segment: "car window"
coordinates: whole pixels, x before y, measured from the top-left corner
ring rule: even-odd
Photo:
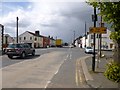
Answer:
[[[26,48],[30,48],[30,45],[26,44],[24,44],[25,49]]]
[[[16,44],[17,49],[18,48],[22,48],[23,47],[22,44]]]
[[[9,43],[8,48],[21,48],[24,47],[20,44],[10,44]]]
[[[91,47],[87,47],[87,49],[93,49]]]
[[[8,48],[15,48],[16,47],[15,44],[10,44],[9,43]]]

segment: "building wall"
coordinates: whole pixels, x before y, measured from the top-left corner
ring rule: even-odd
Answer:
[[[43,36],[43,47],[51,46],[50,45],[50,38],[46,37]]]
[[[50,46],[55,46],[55,40],[51,39],[50,40]]]
[[[109,38],[110,34],[111,31],[107,30],[107,34],[102,34],[102,49],[114,49],[114,45],[113,41]],[[90,46],[93,47],[93,34],[88,34],[87,37],[86,42],[86,46]],[[97,50],[99,46],[98,45],[99,39],[98,41],[97,35],[96,33],[96,44],[95,45]],[[84,49],[85,43],[85,37],[84,37],[80,40],[82,40],[82,46]]]
[[[27,32],[22,33],[24,34],[19,35],[19,43],[27,43],[31,44],[31,46],[36,48],[41,47],[43,47],[43,38],[41,37],[35,36],[26,31]]]
[[[13,37],[12,37],[8,34],[4,34],[3,39],[3,48],[6,48],[7,47],[9,43],[14,43],[14,41]]]

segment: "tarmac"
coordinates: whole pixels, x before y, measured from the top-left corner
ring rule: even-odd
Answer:
[[[95,66],[95,70],[93,73],[92,68],[92,55],[84,60],[82,61],[85,61],[88,71],[87,69],[87,74],[86,71],[82,70],[84,71],[84,73],[86,80],[87,85],[88,85],[92,88],[98,88],[96,89],[103,88],[108,88],[113,90],[114,89],[120,90],[120,88],[118,88],[118,83],[113,82],[107,79],[104,75],[104,73],[106,69],[106,65],[112,58],[112,54],[108,54],[110,52],[111,53],[113,51],[107,51],[105,52],[109,52],[104,54],[104,55],[105,56],[99,59],[100,60],[96,59]],[[85,68],[83,67],[82,67],[83,69]]]

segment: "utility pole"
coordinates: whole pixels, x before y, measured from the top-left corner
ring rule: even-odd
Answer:
[[[74,33],[74,37],[73,42],[75,46],[75,31],[73,31]]]
[[[94,50],[92,60],[92,70],[94,73],[95,69],[95,53],[96,55],[95,50],[95,46],[96,42],[95,37],[96,39],[96,34],[94,32],[94,37],[93,41],[94,45]],[[96,7],[94,7],[94,27],[96,27],[97,16],[96,13]]]
[[[16,25],[17,35],[16,40],[18,44],[18,22],[19,18],[17,16],[16,18],[17,20]]]
[[[100,41],[100,58],[102,56],[101,52],[102,40],[102,34],[99,35]],[[102,23],[102,17],[101,15],[101,19],[100,26],[103,27],[104,27],[104,23]]]
[[[2,28],[2,55],[4,53],[3,49],[3,45],[4,37],[4,26],[2,25],[1,24]]]
[[[86,46],[86,39],[87,38],[86,31],[86,20],[85,23],[85,48]]]

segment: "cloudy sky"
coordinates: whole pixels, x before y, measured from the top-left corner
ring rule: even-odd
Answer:
[[[54,1],[56,0],[51,1],[45,0],[26,0],[15,2],[14,2],[10,0],[1,3],[0,12],[0,17],[2,20],[0,23],[4,25],[5,27],[5,33],[7,33],[14,37],[16,36],[16,17],[19,17],[19,34],[24,33],[22,32],[29,31],[34,32],[35,30],[39,30],[41,35],[47,36],[49,35],[54,37],[55,38],[61,38],[65,41],[63,42],[71,42],[74,36],[74,30],[75,32],[75,36],[76,38],[81,35],[84,35],[85,26],[85,22],[86,20],[87,28],[87,32],[89,28],[89,26],[93,26],[93,22],[92,21],[91,16],[93,13],[93,8],[87,4],[86,4],[84,0],[62,0]]]

